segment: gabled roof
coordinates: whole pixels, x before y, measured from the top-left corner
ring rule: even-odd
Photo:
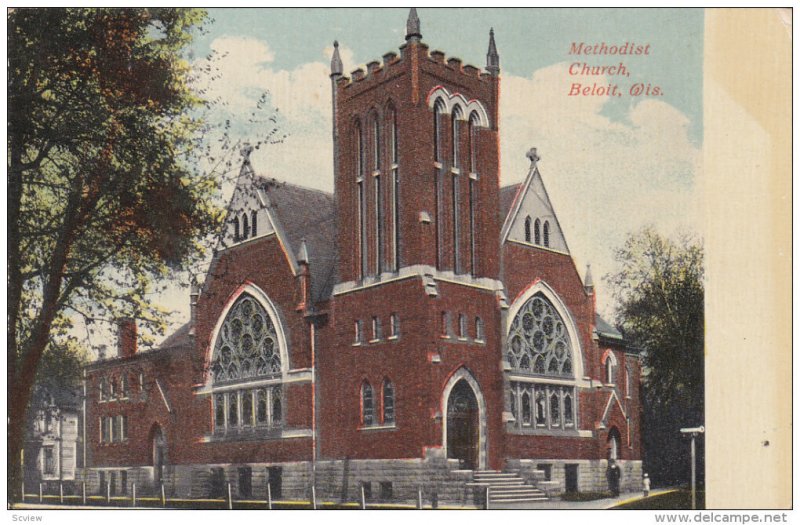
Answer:
[[[508,216],[517,194],[522,184],[518,183],[508,186],[502,187],[500,190],[500,199],[501,217],[504,222]]]
[[[619,331],[606,321],[597,313],[595,316],[595,330],[600,338],[611,342],[622,343],[626,342],[625,341],[624,337]]]
[[[277,222],[276,227],[285,237],[287,253],[298,254],[305,239],[311,278],[311,297],[314,302],[322,301],[330,297],[336,275],[335,225],[333,194],[267,178],[259,177],[256,183],[268,198],[268,208]]]
[[[537,158],[535,152],[525,181],[521,184],[501,188],[500,198],[504,221],[501,233],[501,243],[505,243],[510,240],[515,241],[526,241],[523,231],[527,217],[541,220],[543,224],[549,223],[549,242],[547,248],[564,253],[569,253],[569,249],[562,229],[536,163]]]
[[[181,326],[174,332],[167,337],[158,347],[157,350],[161,350],[173,348],[189,347],[192,343],[191,332],[191,322],[187,322]]]

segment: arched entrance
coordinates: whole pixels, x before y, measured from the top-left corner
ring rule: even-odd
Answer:
[[[480,418],[478,402],[473,389],[465,379],[460,379],[451,389],[447,402],[447,427],[446,431],[447,441],[447,458],[452,459],[458,459],[462,468],[472,470],[479,466]]]
[[[156,424],[151,431],[152,439],[151,437],[154,474],[154,480],[156,484],[160,484],[163,480],[163,473],[164,467],[167,462],[167,450],[166,441],[162,430],[160,426]]]

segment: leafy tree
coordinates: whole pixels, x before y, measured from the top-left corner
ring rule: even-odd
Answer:
[[[646,468],[656,483],[671,484],[687,481],[689,476],[688,443],[679,432],[679,428],[702,425],[704,418],[704,285],[703,248],[698,240],[685,235],[673,240],[664,238],[650,227],[629,236],[622,247],[614,252],[619,271],[605,278],[615,293],[617,323],[629,341],[642,351],[643,363],[644,426],[643,433]],[[703,455],[701,447],[699,469],[702,476]]]
[[[187,9],[13,9],[8,14],[8,321],[7,352],[9,497],[20,494],[20,463],[27,409],[43,356],[75,348],[73,320],[79,315],[86,324],[127,314],[156,324],[162,321],[162,312],[147,300],[157,281],[171,269],[184,268],[199,252],[198,238],[219,224],[219,212],[209,197],[217,188],[213,177],[193,174],[188,161],[197,149],[200,124],[192,113],[203,102],[191,87],[191,68],[183,54],[195,30],[203,25],[205,12]]]

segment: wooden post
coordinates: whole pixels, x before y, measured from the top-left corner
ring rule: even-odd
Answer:
[[[311,497],[312,509],[315,510],[317,509],[316,494],[315,487],[312,483],[311,490]]]
[[[487,486],[485,492],[485,510],[490,510],[490,486]]]
[[[132,484],[132,507],[135,507],[136,505],[136,484],[134,481]]]
[[[39,484],[39,503],[42,503],[43,499],[43,484],[41,481]]]
[[[227,484],[227,502],[228,510],[232,510],[233,506],[232,505],[232,500],[231,485],[229,481]]]
[[[361,509],[366,509],[365,489],[363,483],[362,483],[360,487],[361,503]]]
[[[106,495],[106,500],[110,505],[110,496],[111,488],[110,490],[111,485],[110,478],[106,483],[107,494]]]
[[[160,485],[161,497],[161,501],[162,507],[166,507],[165,487],[163,481],[162,481]]]
[[[423,507],[422,489],[420,486],[418,489],[417,508],[421,510]]]
[[[82,503],[85,507],[87,501],[86,494],[86,480],[82,481]]]
[[[692,510],[696,510],[696,452],[695,439],[695,435],[693,432],[691,439],[691,506]]]
[[[269,510],[272,510],[272,500],[271,489],[271,485],[268,480],[267,485],[267,505]]]
[[[62,505],[64,501],[63,486],[63,482],[60,482],[59,485],[59,500]]]

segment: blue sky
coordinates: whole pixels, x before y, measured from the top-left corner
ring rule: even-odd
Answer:
[[[624,60],[630,64],[632,81],[657,83],[665,89],[663,100],[679,109],[692,120],[690,131],[693,140],[702,140],[702,106],[703,9],[646,9],[552,8],[547,9],[419,8],[418,12],[422,25],[423,40],[433,49],[439,49],[477,66],[484,66],[490,27],[494,27],[503,73],[529,77],[537,69],[571,59],[567,52],[572,41],[620,43],[627,41],[652,44],[652,54],[648,57],[632,57]],[[355,64],[363,64],[397,48],[403,41],[408,8],[373,9],[359,8],[335,9],[235,9],[209,9],[213,22],[209,27],[209,33],[197,39],[195,48],[198,55],[207,53],[213,40],[222,36],[245,36],[268,41],[275,53],[274,68],[288,69],[319,59],[319,53],[336,39],[354,51]],[[605,110],[609,116],[622,118],[627,108],[636,99],[624,98]],[[616,63],[613,58],[585,57],[592,64]]]
[[[494,27],[501,64],[500,141],[502,186],[523,181],[528,171],[527,149],[537,146],[541,160],[537,163],[580,274],[590,262],[597,287],[599,310],[610,319],[613,303],[601,277],[614,270],[613,249],[621,245],[627,234],[650,224],[667,236],[680,231],[702,235],[700,190],[702,133],[703,10],[693,9],[419,9],[422,35],[426,44],[481,68],[485,65],[489,27]],[[229,119],[239,140],[256,142],[264,127],[249,121],[261,93],[268,90],[270,104],[280,110],[279,126],[288,136],[283,143],[265,147],[253,153],[252,162],[258,173],[301,185],[333,191],[329,65],[333,40],[339,40],[346,73],[403,45],[408,9],[211,9],[207,32],[196,39],[192,53],[195,64],[201,68],[212,49],[218,58],[211,69],[218,78],[199,82],[226,104],[209,117],[220,126]],[[568,97],[571,83],[619,83],[627,94],[627,87],[638,82],[660,86],[662,97]],[[650,46],[650,56],[618,57],[575,57],[568,54],[572,42],[623,44],[628,41]],[[631,77],[570,77],[569,64],[582,61],[595,65],[617,65],[622,59]],[[164,296],[165,306],[178,312],[176,323],[188,318],[187,291],[175,288]],[[229,195],[232,185],[221,183]]]

